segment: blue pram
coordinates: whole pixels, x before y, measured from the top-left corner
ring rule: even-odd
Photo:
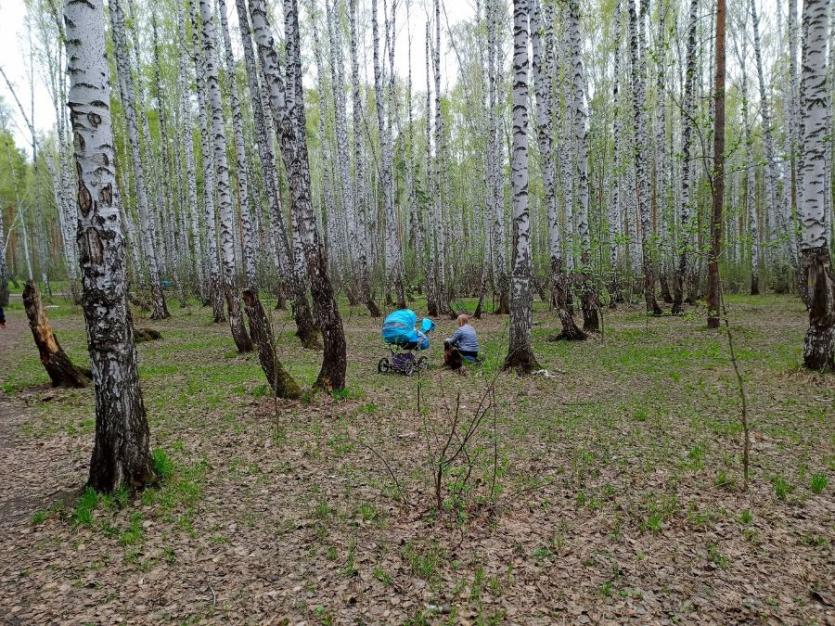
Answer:
[[[414,350],[422,351],[428,349],[430,345],[428,335],[435,327],[435,323],[425,317],[421,322],[420,330],[416,330],[417,316],[411,309],[402,309],[393,312],[385,318],[381,333],[384,341],[390,348],[390,357],[382,357],[378,363],[378,373],[396,372],[408,376],[427,367],[427,357],[415,357]]]

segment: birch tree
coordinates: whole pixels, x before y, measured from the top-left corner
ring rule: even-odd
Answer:
[[[317,331],[307,298],[307,287],[302,275],[297,275],[280,197],[277,167],[273,145],[274,127],[269,111],[269,103],[265,88],[259,79],[259,70],[254,51],[249,17],[245,0],[236,0],[236,5],[253,114],[256,139],[267,203],[275,265],[279,275],[279,292],[289,289],[293,295],[293,314],[297,329],[296,334],[303,346],[309,349],[320,348]]]
[[[265,87],[268,91],[271,112],[278,129],[284,163],[288,174],[293,213],[298,222],[314,304],[314,310],[324,339],[324,353],[322,365],[317,381],[317,387],[338,390],[345,387],[346,344],[341,320],[320,241],[310,193],[310,174],[305,133],[305,115],[302,94],[297,4],[295,0],[286,0],[284,4],[287,72],[286,77],[281,72],[264,0],[250,0],[249,5],[255,42],[258,48]]]
[[[383,192],[385,220],[385,244],[384,248],[387,284],[394,287],[397,309],[406,308],[405,291],[402,269],[402,253],[397,230],[397,217],[394,204],[395,187],[392,169],[393,165],[392,133],[393,117],[391,109],[395,107],[393,81],[393,67],[390,80],[392,86],[388,91],[390,100],[387,104],[380,55],[380,42],[377,9],[377,0],[372,0],[372,27],[375,97],[377,120],[381,155],[379,177]],[[387,49],[393,49],[394,40],[389,40],[388,16],[384,14]],[[392,0],[392,20],[396,10],[396,0]],[[388,116],[385,108],[389,109]]]
[[[223,292],[226,300],[230,325],[234,341],[239,352],[248,352],[252,350],[252,344],[246,330],[241,312],[239,297],[235,286],[236,272],[234,248],[234,216],[231,193],[225,134],[218,68],[217,39],[210,0],[199,0],[203,42],[205,82],[209,111],[211,117],[212,159],[215,170],[215,182],[220,219],[221,249]]]
[[[530,219],[528,205],[529,177],[528,162],[528,84],[529,0],[514,0],[513,7],[514,44],[513,67],[513,129],[511,173],[514,243],[513,250],[509,342],[508,353],[504,363],[504,369],[513,369],[521,373],[528,373],[539,367],[533,352],[531,343],[532,309]]]
[[[77,239],[82,277],[83,295],[82,299],[95,389],[96,409],[95,442],[90,466],[89,485],[98,491],[111,492],[125,486],[131,489],[139,488],[151,482],[154,477],[149,451],[149,432],[139,381],[132,323],[127,301],[126,280],[124,267],[125,247],[118,208],[119,197],[114,168],[115,159],[104,29],[105,19],[102,0],[67,0],[64,9],[67,33],[66,44],[70,80],[69,105],[74,138],[76,167],[78,174],[78,222]]]
[[[213,150],[211,136],[210,107],[206,82],[205,61],[201,40],[202,28],[198,5],[199,0],[186,0],[189,4],[192,32],[192,55],[195,68],[196,87],[201,141],[201,150],[203,173],[203,193],[205,236],[205,255],[203,261],[206,267],[205,274],[209,277],[208,293],[212,306],[214,322],[219,323],[226,321],[224,310],[224,296],[221,281],[217,242],[215,194],[215,171],[213,161]]]
[[[362,173],[365,169],[362,140],[363,116],[361,82],[359,69],[357,19],[357,0],[350,0],[349,15],[351,72],[352,122],[352,136],[354,175],[352,188],[353,194],[354,220],[348,223],[350,239],[353,243],[356,257],[357,273],[360,295],[372,317],[379,317],[381,313],[371,293],[368,248],[366,238],[366,208],[365,195],[362,191]]]
[[[162,319],[170,317],[162,288],[155,241],[155,226],[146,186],[144,165],[142,157],[133,86],[132,70],[128,54],[128,44],[126,35],[125,16],[120,0],[112,0],[109,5],[117,71],[119,77],[120,93],[127,125],[131,160],[133,168],[135,193],[145,260],[148,269],[151,294],[152,319]]]
[[[645,150],[647,143],[645,101],[645,56],[639,45],[639,40],[644,38],[637,32],[644,27],[639,24],[635,6],[635,0],[629,0],[630,47],[633,111],[634,153],[636,184],[636,191],[641,227],[641,243],[643,274],[643,290],[647,312],[658,316],[662,312],[656,300],[655,291],[654,256],[651,244],[651,222]]]
[[[681,163],[679,213],[679,229],[678,234],[679,242],[678,257],[674,279],[672,313],[677,316],[682,313],[688,269],[688,257],[691,245],[691,228],[690,224],[691,208],[691,183],[690,178],[693,167],[691,160],[694,114],[694,99],[695,95],[697,27],[699,0],[690,0],[689,18],[687,32],[686,70],[681,118]]]
[[[825,213],[826,175],[825,146],[831,87],[827,86],[826,52],[827,44],[827,24],[829,4],[828,0],[804,0],[803,15],[804,36],[801,91],[803,95],[801,106],[803,140],[801,202],[800,206],[803,229],[800,245],[806,282],[809,293],[809,325],[804,344],[804,363],[807,368],[817,370],[835,367],[835,280],[832,273]]]
[[[713,329],[720,328],[720,296],[719,258],[721,251],[725,178],[725,86],[726,0],[717,0],[715,43],[715,70],[713,91],[714,109],[713,163],[712,186],[712,208],[710,226],[710,248],[708,262],[708,285],[707,304],[708,308],[707,327]]]
[[[505,212],[502,175],[503,154],[499,120],[500,100],[498,90],[501,79],[501,57],[499,40],[500,12],[498,0],[487,0],[488,56],[488,111],[489,137],[488,152],[492,157],[492,171],[488,185],[492,193],[493,210],[492,241],[494,283],[497,299],[496,314],[509,314],[509,281],[507,273],[505,233]]]
[[[578,0],[570,0],[566,16],[567,20],[567,33],[571,56],[573,97],[571,101],[574,109],[571,113],[574,134],[573,138],[576,149],[576,168],[577,190],[579,198],[579,209],[577,217],[577,228],[580,241],[580,255],[581,269],[577,277],[581,292],[581,306],[584,322],[584,330],[595,332],[599,330],[599,323],[597,297],[591,275],[591,246],[589,222],[589,178],[588,174],[589,160],[588,115],[586,107],[586,77],[581,55],[582,42],[579,25],[580,20]]]

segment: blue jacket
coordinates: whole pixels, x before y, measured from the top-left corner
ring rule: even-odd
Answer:
[[[475,329],[469,324],[465,324],[458,328],[448,340],[451,345],[455,347],[460,351],[477,353],[479,350],[479,346]]]

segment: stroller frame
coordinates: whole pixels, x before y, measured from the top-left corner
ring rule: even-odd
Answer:
[[[398,373],[407,376],[411,376],[415,373],[425,370],[428,366],[428,359],[424,356],[417,357],[412,349],[405,348],[396,344],[386,344],[390,346],[390,357],[384,357],[379,360],[377,368],[379,373]]]

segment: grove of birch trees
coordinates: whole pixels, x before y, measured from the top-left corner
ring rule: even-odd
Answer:
[[[803,356],[809,368],[833,367],[835,295],[830,261],[835,237],[832,94],[835,83],[835,11],[828,0],[769,2],[762,0],[476,0],[454,21],[444,0],[131,0],[27,0],[31,75],[48,87],[55,113],[51,132],[38,132],[26,91],[6,79],[0,106],[0,301],[10,280],[36,280],[45,289],[58,282],[84,306],[91,329],[112,326],[123,342],[109,348],[126,382],[134,378],[128,305],[157,321],[168,317],[172,306],[210,305],[214,322],[229,324],[237,351],[257,350],[276,393],[296,397],[299,388],[282,374],[258,294],[292,310],[299,340],[309,349],[324,349],[318,386],[339,390],[345,386],[346,345],[340,301],[376,317],[395,307],[419,306],[435,316],[510,314],[506,366],[527,372],[537,367],[531,333],[533,300],[554,311],[555,340],[581,340],[598,331],[604,308],[638,303],[648,315],[679,314],[706,297],[710,326],[719,325],[723,293],[792,293],[807,305],[810,325]],[[13,145],[11,115],[25,118],[30,140],[28,161]],[[144,474],[142,457],[107,470],[105,482]],[[106,375],[93,346],[100,345],[90,333],[95,374]]]

